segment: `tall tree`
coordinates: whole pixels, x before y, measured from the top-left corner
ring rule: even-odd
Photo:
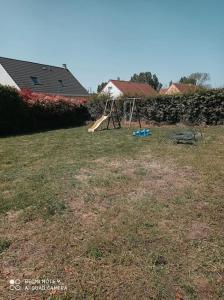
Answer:
[[[210,76],[209,73],[205,73],[195,72],[197,73],[192,73],[192,74],[186,77],[187,76],[181,77],[181,78],[179,82],[182,83],[190,83],[199,86],[207,86],[206,82],[210,80]]]
[[[156,74],[151,75],[153,74],[150,72],[142,72],[138,74],[135,73],[131,78],[130,81],[134,82],[145,83],[149,84],[151,86],[156,90],[160,90],[162,86],[162,84],[160,83],[158,78]]]
[[[196,80],[192,78],[184,76],[180,78],[179,82],[182,83],[187,84],[191,84],[196,85]]]
[[[204,86],[208,85],[206,84],[210,79],[210,75],[209,73],[205,73],[195,72],[197,73],[192,73],[189,77],[189,78],[194,80],[196,81],[196,85],[200,86]]]
[[[97,93],[101,92],[104,87],[106,86],[107,82],[102,82],[102,83],[98,85],[97,89]]]

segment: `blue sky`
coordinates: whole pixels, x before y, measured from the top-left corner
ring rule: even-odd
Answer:
[[[1,13],[0,24],[0,56],[20,59],[60,66],[63,62],[67,64],[69,68],[85,87],[95,90],[98,84],[109,79],[115,79],[119,76],[122,80],[128,80],[134,72],[149,71],[157,74],[164,86],[168,84],[170,80],[177,81],[182,75],[188,75],[193,72],[209,72],[211,76],[211,83],[213,87],[224,86],[224,0],[218,0],[134,0],[66,0],[62,1],[54,0],[0,0]]]

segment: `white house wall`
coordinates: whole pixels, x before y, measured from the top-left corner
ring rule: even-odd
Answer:
[[[10,86],[16,88],[20,90],[20,89],[11,77],[3,67],[0,63],[0,83],[1,85],[5,85]]]
[[[113,83],[109,81],[106,86],[105,86],[101,92],[101,93],[106,94],[110,94],[112,98],[116,99],[117,98],[123,95],[123,94]]]

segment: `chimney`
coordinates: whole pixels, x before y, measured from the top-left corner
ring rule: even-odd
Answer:
[[[66,64],[62,64],[62,67],[65,69],[67,69],[67,65]]]

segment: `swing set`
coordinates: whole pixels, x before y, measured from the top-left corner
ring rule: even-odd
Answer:
[[[118,111],[116,103],[116,101],[120,101],[119,100],[111,99],[107,99],[104,109],[103,115],[97,120],[95,122],[88,130],[88,132],[94,132],[99,128],[103,129],[103,124],[107,119],[107,124],[105,129],[109,129],[110,128],[110,124],[112,121],[113,128],[117,129],[121,128],[121,120]],[[126,98],[124,99],[123,112],[123,121],[128,124],[129,127],[131,127],[133,116],[134,111],[136,112],[136,116],[138,120],[139,126],[141,129],[141,123],[138,105],[138,101],[142,99],[140,98]]]

